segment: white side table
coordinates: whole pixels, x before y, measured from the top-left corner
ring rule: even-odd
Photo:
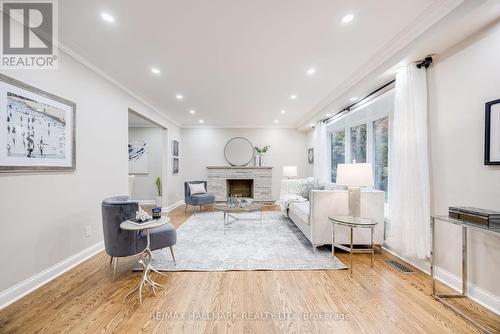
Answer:
[[[160,272],[151,265],[152,259],[152,252],[150,246],[150,230],[153,228],[159,227],[169,223],[170,219],[167,217],[160,217],[162,218],[152,220],[145,222],[137,222],[129,220],[125,221],[120,224],[120,228],[124,230],[135,231],[145,230],[147,242],[146,247],[140,254],[139,262],[143,268],[143,276],[139,284],[131,291],[125,297],[125,299],[132,293],[138,289],[139,300],[142,305],[142,289],[146,283],[150,285],[152,289],[155,296],[156,296],[156,287],[164,287],[152,280],[150,276],[150,272],[153,271],[157,273],[166,276]],[[146,254],[147,261],[142,257]]]

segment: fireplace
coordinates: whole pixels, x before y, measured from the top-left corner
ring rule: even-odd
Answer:
[[[227,195],[228,197],[233,196],[238,196],[246,198],[253,198],[253,179],[228,179],[226,180],[227,184]]]

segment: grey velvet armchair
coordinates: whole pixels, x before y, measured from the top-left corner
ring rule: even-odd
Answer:
[[[147,241],[145,234],[137,231],[127,231],[120,228],[121,222],[130,219],[134,219],[139,207],[138,201],[128,201],[128,196],[117,196],[103,200],[102,205],[102,214],[105,249],[106,253],[111,257],[111,264],[114,259],[113,270],[113,279],[115,276],[116,268],[119,257],[123,257],[137,255],[145,249]],[[175,264],[175,259],[172,246],[176,244],[177,235],[175,227],[171,223],[150,230],[151,250],[155,250],[169,247]]]
[[[203,183],[206,191],[207,187],[207,181],[189,181],[184,183],[185,193],[185,213],[189,205],[194,206],[194,213],[196,213],[196,207],[199,206],[201,212],[201,207],[204,205],[210,205],[215,203],[215,195],[207,193],[203,194],[191,194],[189,184],[198,184]]]

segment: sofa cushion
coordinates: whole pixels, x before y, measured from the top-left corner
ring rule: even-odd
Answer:
[[[289,207],[289,211],[291,211],[305,223],[309,224],[310,201],[305,201],[303,202],[295,202],[291,203]]]
[[[192,195],[202,194],[206,194],[207,193],[204,183],[189,183],[190,193]]]

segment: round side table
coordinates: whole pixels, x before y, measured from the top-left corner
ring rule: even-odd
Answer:
[[[170,219],[167,217],[162,217],[158,219],[154,219],[144,222],[138,222],[130,220],[125,221],[120,224],[120,228],[124,230],[135,231],[139,231],[144,230],[146,233],[146,248],[140,253],[139,262],[143,268],[143,275],[139,284],[123,298],[125,299],[132,293],[137,290],[140,303],[142,304],[142,289],[146,283],[150,285],[155,296],[156,296],[156,292],[155,288],[163,288],[163,286],[152,280],[149,273],[152,271],[165,276],[164,274],[160,272],[151,265],[152,259],[152,251],[150,247],[150,230],[154,228],[162,226],[169,223]]]
[[[350,253],[350,267],[349,265],[350,276],[352,277],[353,268],[352,261],[352,253],[371,253],[371,266],[373,269],[374,249],[374,244],[373,242],[374,228],[379,223],[372,219],[368,218],[357,217],[347,216],[333,216],[328,218],[332,224],[332,256],[335,256],[335,246]],[[353,232],[354,228],[371,228],[371,239],[370,248],[353,248]],[[350,247],[335,243],[335,225],[345,226],[350,228]]]

